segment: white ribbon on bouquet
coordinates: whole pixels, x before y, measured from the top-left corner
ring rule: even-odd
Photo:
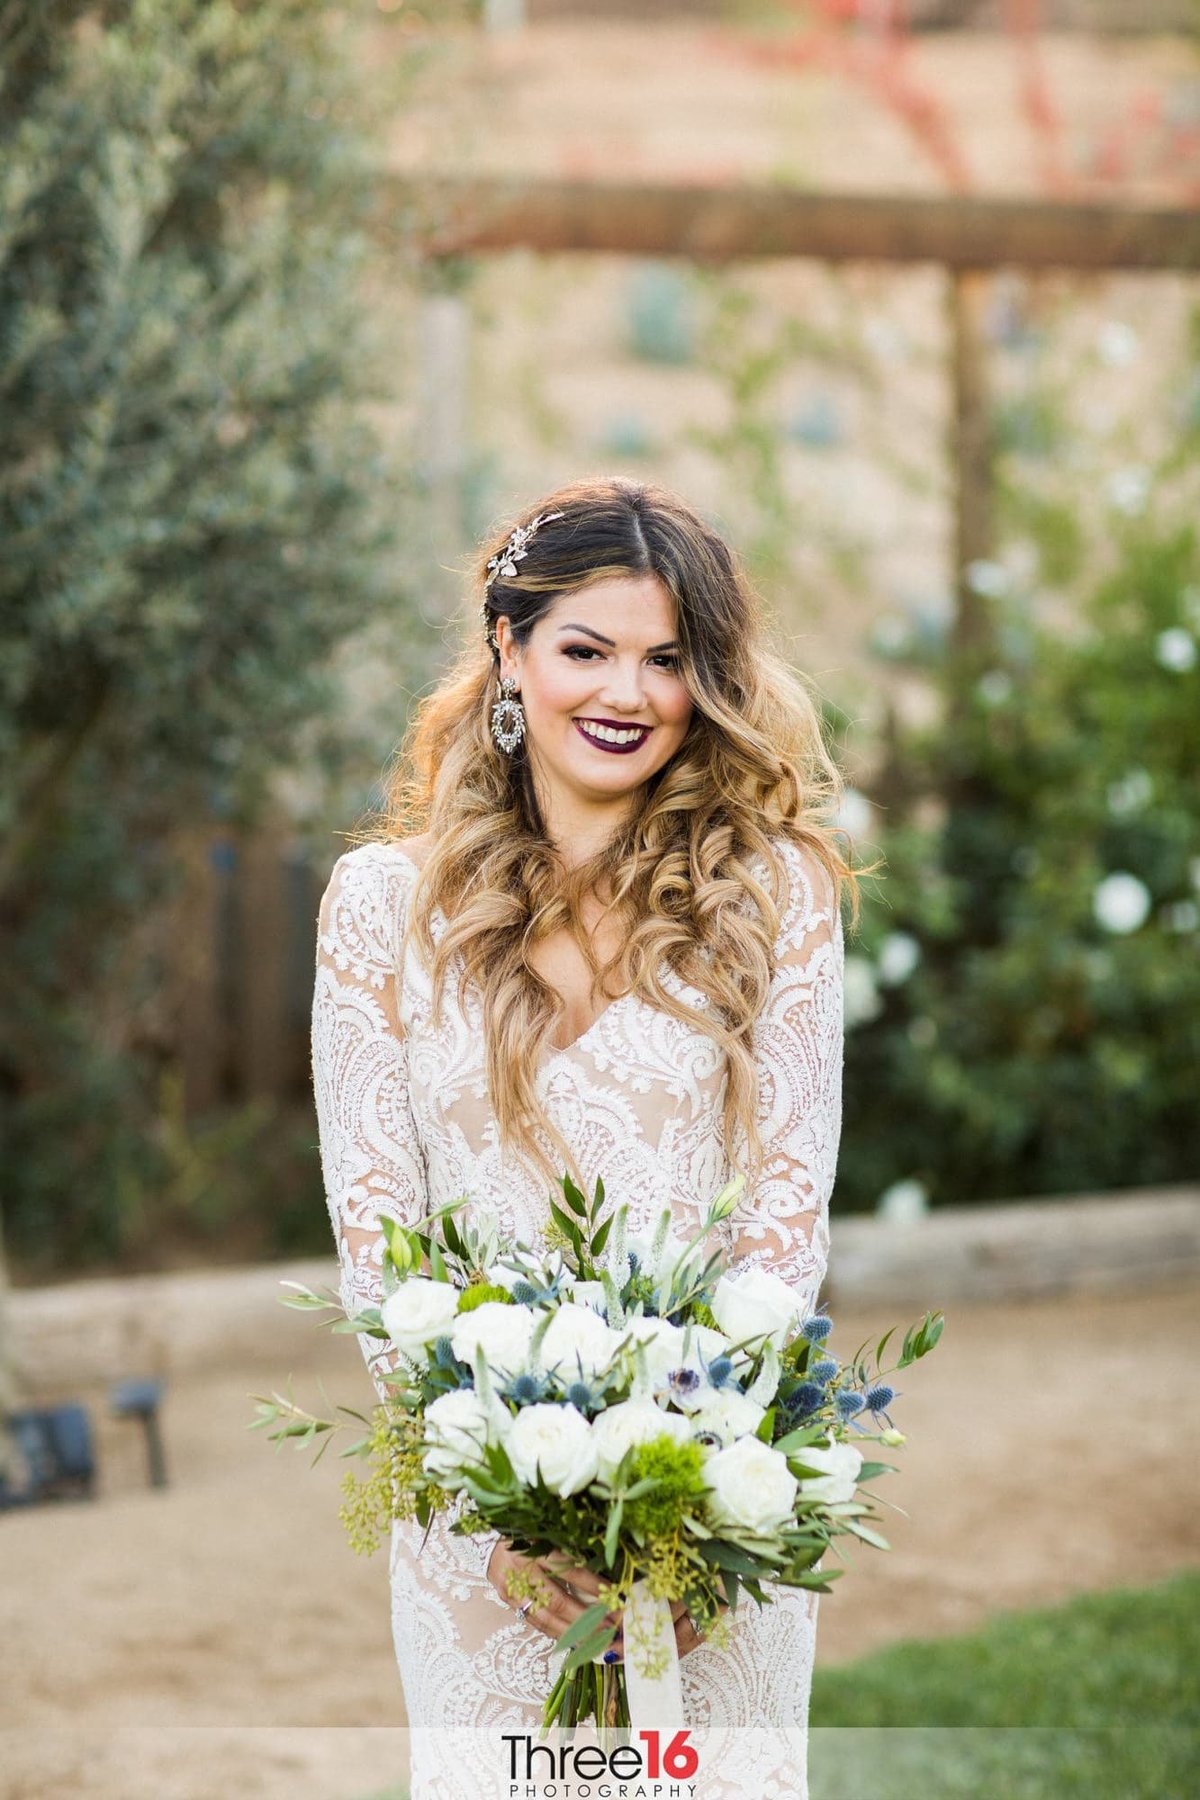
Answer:
[[[673,1621],[669,1603],[652,1595],[645,1580],[634,1581],[625,1611],[624,1634],[624,1664],[631,1727],[682,1728],[684,1721],[680,1665]],[[648,1676],[638,1671],[639,1660],[663,1665],[658,1676]]]

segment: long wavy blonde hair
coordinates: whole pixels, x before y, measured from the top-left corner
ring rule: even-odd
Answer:
[[[750,1185],[761,1168],[753,1030],[768,994],[787,875],[770,842],[783,837],[806,849],[829,871],[836,907],[849,887],[855,924],[859,908],[856,874],[840,852],[831,818],[842,796],[842,779],[825,746],[815,701],[767,641],[759,598],[723,538],[674,493],[658,485],[604,478],[578,480],[540,499],[514,525],[551,511],[564,516],[540,527],[512,576],[487,580],[487,562],[508,540],[511,524],[481,547],[475,567],[470,639],[438,686],[418,704],[386,779],[384,808],[356,835],[393,841],[427,831],[433,843],[413,893],[408,932],[431,975],[436,1012],[454,959],[460,957],[459,1000],[470,983],[481,997],[489,1092],[502,1143],[523,1153],[555,1183],[563,1167],[583,1186],[573,1152],[536,1100],[535,1080],[560,1014],[561,999],[530,963],[530,947],[566,927],[593,971],[593,995],[636,992],[654,1007],[704,1029],[726,1053],[723,1145],[732,1164],[739,1127],[744,1134]],[[690,726],[678,752],[637,793],[624,822],[592,858],[568,869],[544,827],[524,743],[511,756],[498,749],[489,728],[500,668],[477,609],[483,601],[488,628],[504,614],[520,647],[559,596],[615,575],[655,575],[675,602],[681,674],[694,703]],[[580,918],[588,892],[610,895],[622,949],[602,967]],[[663,962],[713,1003],[710,1014],[694,1012],[663,987]],[[773,891],[760,888],[747,865],[758,854],[766,858]],[[548,1157],[534,1134],[539,1127],[561,1158]],[[438,940],[430,929],[435,909],[447,923]]]

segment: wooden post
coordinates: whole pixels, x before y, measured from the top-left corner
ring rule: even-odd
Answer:
[[[991,278],[981,271],[951,271],[949,277],[953,406],[950,436],[954,514],[953,548],[956,607],[950,638],[950,662],[968,680],[986,654],[993,636],[987,599],[974,587],[968,572],[973,564],[991,559],[994,550],[993,449],[987,382],[987,353],[985,315]],[[952,704],[960,684],[952,682]]]
[[[188,1114],[210,1108],[220,1096],[222,1085],[222,1040],[217,960],[217,918],[218,884],[212,856],[213,832],[206,824],[187,829],[176,841],[185,881],[173,909],[173,968],[171,1013],[179,1066],[183,1071],[185,1106]]]
[[[285,984],[289,926],[284,887],[284,834],[275,822],[266,821],[238,840],[237,886],[239,934],[236,959],[241,971],[237,985],[238,1007],[233,1050],[238,1089],[243,1097],[282,1097],[287,1085],[286,1000]]]

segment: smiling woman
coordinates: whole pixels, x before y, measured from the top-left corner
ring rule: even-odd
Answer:
[[[767,643],[754,593],[722,538],[673,493],[616,479],[562,488],[479,556],[483,628],[416,715],[382,824],[339,861],[322,904],[313,1047],[323,1161],[348,1310],[380,1302],[382,1214],[408,1224],[445,1201],[469,1196],[465,1216],[543,1249],[550,1220],[546,1197],[565,1168],[589,1196],[600,1178],[640,1232],[667,1207],[683,1239],[735,1172],[746,1185],[723,1236],[734,1267],[764,1264],[795,1290],[799,1317],[814,1308],[828,1253],[827,1214],[840,1134],[842,891],[855,885],[829,822],[841,792],[810,695]],[[392,1540],[393,1623],[415,1749],[413,1800],[459,1792],[451,1727],[536,1728],[553,1678],[551,1647],[579,1615],[596,1575],[533,1563],[496,1536],[464,1539],[438,1514],[428,1533],[397,1523]],[[814,1650],[817,1595],[787,1590],[761,1613],[743,1606],[727,1647],[700,1638],[681,1604],[673,1612],[689,1726],[803,1728]],[[514,1610],[510,1574],[545,1582],[547,1599]],[[788,1768],[789,1792],[803,1793],[803,1766]]]

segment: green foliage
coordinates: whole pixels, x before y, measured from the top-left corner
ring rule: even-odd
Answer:
[[[1077,599],[1076,617],[1066,624],[1027,593],[991,601],[991,644],[970,662],[945,655],[931,670],[946,696],[943,720],[932,728],[903,731],[895,752],[905,788],[879,841],[888,865],[880,899],[866,892],[862,936],[848,956],[848,977],[876,981],[875,1016],[849,1029],[840,1193],[848,1204],[869,1205],[897,1177],[917,1177],[937,1202],[1075,1192],[1192,1180],[1200,1168],[1200,1114],[1195,1105],[1195,1070],[1200,1063],[1200,656],[1200,542],[1193,524],[1149,513],[1114,530],[1110,571]],[[882,983],[893,933],[914,941],[920,954],[911,973]]]
[[[174,829],[220,814],[253,820],[274,768],[294,758],[300,736],[333,710],[332,650],[389,598],[383,573],[385,463],[362,415],[373,377],[359,315],[367,257],[368,162],[339,40],[345,17],[315,0],[238,7],[229,0],[122,0],[99,11],[75,0],[0,9],[0,667],[0,904],[8,934],[6,1001],[0,1020],[0,1088],[14,1253],[73,1258],[82,1243],[122,1253],[178,1157],[154,1120],[164,1037],[159,1017],[163,975],[144,933],[178,879],[169,844]],[[225,1167],[243,1155],[263,1120],[248,1115],[226,1131]],[[219,1225],[223,1204],[211,1186],[196,1202]]]

